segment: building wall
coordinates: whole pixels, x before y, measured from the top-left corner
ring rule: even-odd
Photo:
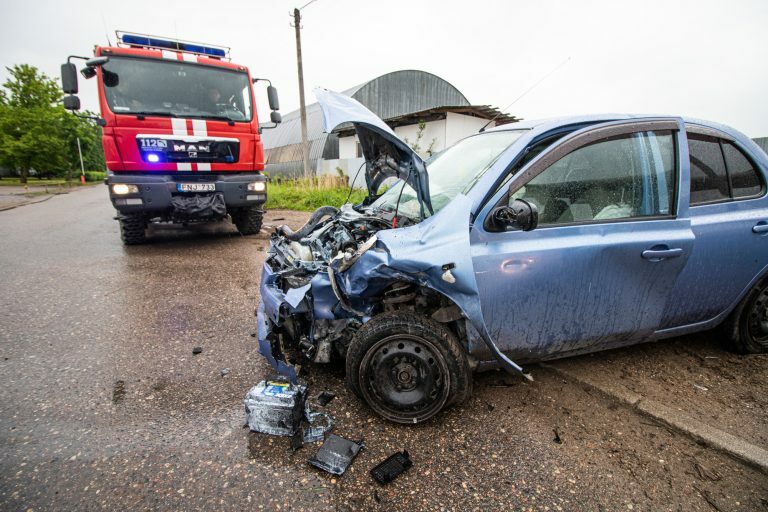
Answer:
[[[446,132],[446,120],[438,120],[425,123],[425,128],[422,134],[422,138],[418,141],[419,148],[417,152],[422,158],[426,158],[431,155],[428,151],[430,148],[432,153],[438,152],[445,148]],[[402,139],[407,141],[412,148],[416,141],[417,136],[419,129],[417,124],[396,127],[394,131],[396,135]]]
[[[478,133],[481,128],[488,122],[488,120],[456,113],[447,112],[446,124],[445,147],[449,147],[467,136]],[[497,123],[493,122],[487,128],[494,127]]]

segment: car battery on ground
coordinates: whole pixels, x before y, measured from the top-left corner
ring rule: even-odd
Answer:
[[[300,428],[304,414],[306,395],[306,386],[291,384],[288,380],[281,377],[274,377],[260,382],[249,390],[245,398],[245,407],[248,426],[252,431],[281,436],[293,436]]]

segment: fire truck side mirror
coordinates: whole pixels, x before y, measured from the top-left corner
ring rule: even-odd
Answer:
[[[65,94],[78,94],[78,82],[76,66],[72,63],[69,62],[61,65],[61,73],[62,89]]]
[[[279,101],[278,96],[277,89],[270,84],[267,88],[268,101],[270,108],[274,111],[279,110]]]
[[[79,110],[81,106],[80,101],[78,97],[74,95],[68,95],[63,98],[63,105],[66,110],[73,110],[71,111]]]
[[[271,111],[270,118],[273,123],[277,124],[281,123],[282,119],[282,117],[280,113],[275,111]]]

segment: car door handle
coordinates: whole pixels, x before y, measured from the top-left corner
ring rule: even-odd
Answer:
[[[764,233],[768,233],[768,221],[759,221],[752,229],[753,233],[760,234]]]
[[[656,261],[663,259],[679,257],[683,254],[683,248],[674,248],[672,249],[652,249],[646,250],[642,252],[642,257],[645,259]]]

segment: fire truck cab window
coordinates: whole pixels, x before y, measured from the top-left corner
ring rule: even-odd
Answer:
[[[108,105],[114,114],[135,114],[242,121],[250,121],[252,117],[250,86],[247,74],[216,67],[163,59],[112,57],[102,68],[102,80]]]

